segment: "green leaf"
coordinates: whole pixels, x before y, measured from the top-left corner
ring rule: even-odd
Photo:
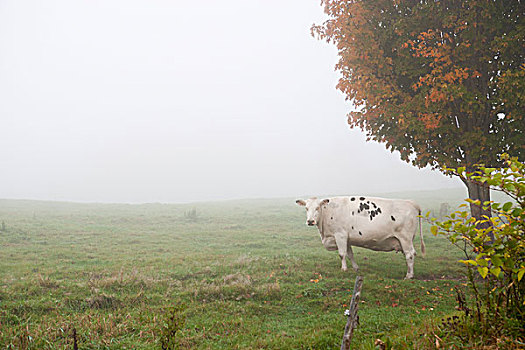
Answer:
[[[509,211],[512,207],[513,203],[511,202],[507,202],[503,205],[502,210],[505,211]]]
[[[493,256],[491,259],[492,264],[496,267],[502,266],[503,264],[502,260],[497,256]]]
[[[486,267],[488,266],[488,264],[487,260],[486,260],[482,258],[481,259],[477,259],[476,261],[478,265]]]
[[[471,260],[460,260],[458,261],[467,265],[470,264],[476,266],[478,265],[476,261],[469,259]]]
[[[431,226],[431,232],[433,235],[437,235],[438,231],[438,227],[436,226]]]
[[[498,267],[494,267],[496,268],[491,268],[490,271],[495,277],[498,277],[501,272],[501,269]]]
[[[522,281],[520,280],[522,279],[524,274],[525,274],[525,267],[522,266],[519,272],[518,273],[518,281]]]
[[[485,182],[489,185],[492,186],[496,186],[498,185],[498,181],[497,181],[494,179],[489,179]]]
[[[478,271],[479,273],[483,279],[486,278],[486,277],[488,273],[488,269],[489,268],[485,267],[478,266]]]
[[[506,189],[511,192],[515,192],[516,190],[516,186],[514,184],[510,183],[509,184],[505,184],[504,187]]]

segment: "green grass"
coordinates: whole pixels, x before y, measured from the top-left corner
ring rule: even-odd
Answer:
[[[304,212],[291,200],[272,200],[246,200],[184,205],[152,204],[135,205],[115,204],[87,204],[8,200],[0,200],[0,221],[5,221],[6,231],[0,231],[0,345],[4,348],[73,349],[72,328],[76,329],[80,349],[143,349],[160,348],[160,335],[170,306],[185,304],[186,323],[178,335],[179,347],[190,349],[318,349],[338,348],[346,320],[343,313],[350,301],[355,275],[354,271],[342,272],[337,254],[324,250],[316,229],[304,226]],[[359,312],[361,323],[354,335],[354,348],[373,349],[375,338],[392,339],[401,348],[412,347],[425,336],[426,326],[455,311],[454,285],[463,288],[462,267],[456,262],[460,257],[459,252],[442,238],[432,236],[426,223],[424,229],[427,257],[416,257],[415,280],[405,281],[406,265],[402,254],[374,252],[358,248],[354,250],[364,281]],[[394,197],[415,198],[427,210],[439,211],[440,202],[449,201],[453,206],[461,201],[463,194],[455,191],[399,194]],[[198,217],[194,220],[184,214],[196,207]],[[419,237],[415,248],[419,252]]]

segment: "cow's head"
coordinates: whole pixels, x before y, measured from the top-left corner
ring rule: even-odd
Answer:
[[[300,199],[296,200],[296,203],[300,206],[304,206],[306,210],[307,216],[306,224],[310,226],[318,225],[321,209],[321,207],[326,204],[329,203],[329,199],[318,200],[320,199],[314,198],[316,197],[304,200]]]

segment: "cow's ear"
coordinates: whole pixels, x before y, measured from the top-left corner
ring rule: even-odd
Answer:
[[[306,206],[306,202],[304,200],[300,199],[298,199],[297,201],[296,199],[296,204],[298,204],[300,206]]]
[[[324,205],[328,204],[330,200],[328,199],[323,199],[320,203],[320,205]]]

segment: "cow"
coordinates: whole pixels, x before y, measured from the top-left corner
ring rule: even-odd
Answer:
[[[402,251],[405,256],[408,270],[405,279],[411,279],[414,275],[413,269],[416,252],[413,245],[413,241],[416,234],[419,219],[419,228],[422,256],[425,256],[425,245],[423,239],[421,224],[421,210],[418,204],[410,200],[403,200],[379,198],[362,196],[342,196],[323,199],[312,198],[304,200],[300,199],[296,200],[297,205],[305,207],[307,216],[306,224],[310,226],[317,226],[324,246],[329,251],[337,250],[341,259],[341,267],[343,271],[347,271],[346,256],[350,259],[353,269],[357,272],[359,268],[354,259],[352,246],[362,247],[377,251]]]

